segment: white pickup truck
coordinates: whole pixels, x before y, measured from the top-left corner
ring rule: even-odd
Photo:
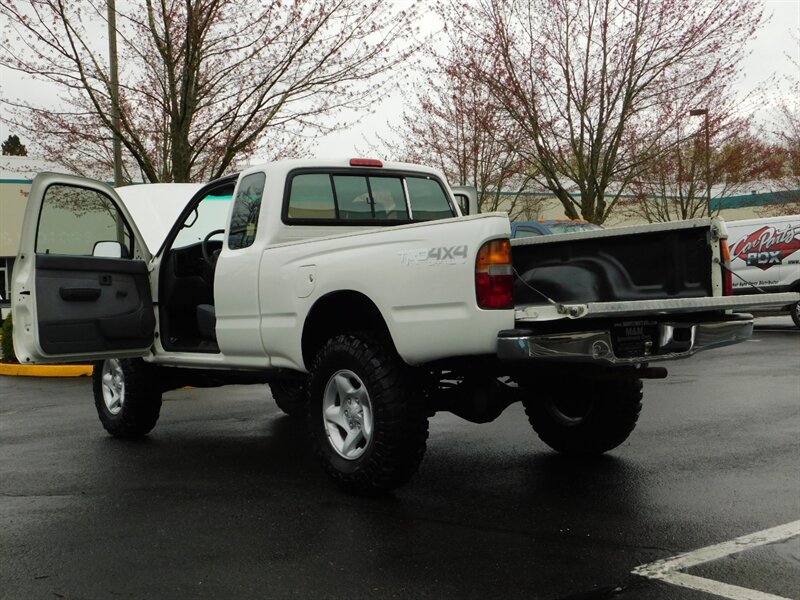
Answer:
[[[724,222],[714,220],[511,240],[506,214],[463,215],[441,172],[416,165],[357,159],[331,162],[285,161],[258,166],[204,185],[145,185],[111,189],[103,183],[65,175],[41,174],[33,182],[12,282],[15,351],[23,364],[94,359],[94,401],[103,426],[114,436],[126,438],[145,436],[158,421],[162,392],[185,385],[214,386],[230,383],[268,383],[278,406],[290,415],[306,418],[313,444],[327,473],[350,493],[383,492],[403,484],[416,470],[425,451],[429,415],[445,409],[477,423],[493,420],[513,401],[522,400],[532,427],[550,447],[565,453],[601,453],[620,445],[634,428],[642,405],[641,379],[666,377],[666,369],[648,365],[747,339],[752,332],[752,317],[734,310],[786,305],[799,299],[797,294],[732,297]]]

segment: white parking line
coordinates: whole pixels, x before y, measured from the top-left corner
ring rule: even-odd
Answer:
[[[800,520],[776,527],[740,537],[732,540],[640,566],[633,570],[633,574],[734,600],[790,600],[782,597],[684,573],[680,571],[708,562],[764,545],[781,541],[800,535]]]

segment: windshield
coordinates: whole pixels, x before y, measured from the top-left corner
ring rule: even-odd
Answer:
[[[225,228],[232,197],[229,193],[225,195],[209,195],[202,199],[195,209],[187,218],[177,235],[171,248],[180,248],[202,241],[207,234],[212,230]]]

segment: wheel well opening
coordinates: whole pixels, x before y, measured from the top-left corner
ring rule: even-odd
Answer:
[[[369,331],[384,337],[394,348],[388,328],[377,306],[366,295],[353,291],[343,291],[330,294],[319,299],[310,312],[304,326],[302,339],[303,362],[308,366],[317,352],[328,339],[340,333],[351,331]]]

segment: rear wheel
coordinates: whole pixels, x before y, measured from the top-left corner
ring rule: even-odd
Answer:
[[[529,421],[541,440],[558,452],[575,455],[600,454],[617,447],[626,440],[635,427],[642,407],[642,385],[639,379],[614,381],[582,381],[568,388],[549,386],[533,398],[522,401]]]
[[[792,305],[790,310],[790,314],[793,321],[796,327],[800,328],[800,301]]]
[[[307,389],[306,385],[300,383],[286,382],[274,382],[269,384],[271,392],[277,406],[287,415],[294,418],[301,418],[306,416],[306,393]]]
[[[139,359],[107,359],[95,364],[93,372],[93,389],[95,404],[100,421],[107,432],[115,437],[129,439],[142,437],[152,430],[159,418],[161,403],[161,392],[154,380],[153,368]]]
[[[330,339],[317,354],[311,372],[308,406],[308,423],[314,446],[325,470],[334,481],[350,493],[371,494],[390,491],[406,482],[416,471],[425,452],[428,426],[424,397],[420,392],[412,372],[386,344],[367,334],[343,334]]]

